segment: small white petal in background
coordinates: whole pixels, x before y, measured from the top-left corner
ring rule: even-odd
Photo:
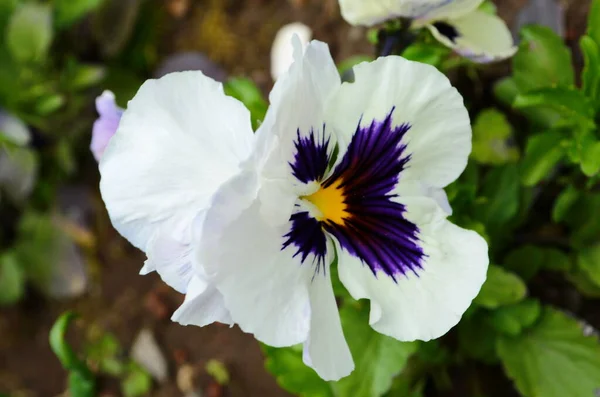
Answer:
[[[162,383],[168,378],[168,371],[166,359],[159,347],[152,332],[148,329],[142,329],[134,341],[131,351],[131,358],[144,368],[153,378]]]
[[[294,35],[297,35],[304,48],[312,38],[312,30],[307,26],[299,22],[295,22],[284,26],[277,33],[271,49],[271,74],[274,81],[280,76],[288,70],[293,61],[293,52],[292,39]]]
[[[478,63],[486,63],[503,60],[512,56],[517,51],[510,32],[502,18],[477,10],[484,0],[390,0],[340,0],[340,6],[343,17],[351,24],[370,26],[386,21],[396,19],[401,17],[413,19],[412,28],[417,29],[428,27],[436,39],[445,45],[451,48],[457,53]]]
[[[104,91],[103,94],[96,99],[96,107],[99,117],[94,123],[90,148],[96,160],[99,161],[103,154],[105,149],[113,135],[116,133],[123,111],[116,103],[114,94],[109,91]]]
[[[512,35],[503,20],[496,16],[480,11],[474,11],[455,19],[430,23],[428,27],[435,38],[445,45],[451,48],[457,53],[478,63],[487,63],[506,59],[514,55],[517,49],[513,41]]]
[[[12,202],[17,204],[22,203],[29,195],[34,187],[37,176],[38,162],[35,152],[26,147],[29,143],[31,139],[31,134],[27,126],[19,119],[9,114],[4,112],[0,108],[0,143],[4,141],[11,146],[9,150],[0,145],[0,191],[8,197]]]
[[[12,143],[19,146],[24,146],[28,144],[31,139],[30,132],[27,126],[21,120],[16,117],[4,112],[0,108],[0,132],[3,138],[7,139]]]

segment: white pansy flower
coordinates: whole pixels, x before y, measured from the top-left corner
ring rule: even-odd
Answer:
[[[339,0],[343,17],[351,24],[371,26],[389,20],[399,18],[409,18],[413,20],[412,27],[416,28],[427,27],[438,40],[461,55],[469,58],[476,62],[485,63],[505,59],[513,55],[516,51],[512,36],[504,21],[495,15],[491,15],[478,9],[483,0]]]
[[[279,29],[276,35],[271,48],[271,75],[273,80],[277,80],[281,75],[285,73],[293,62],[293,53],[292,38],[296,35],[304,47],[306,47],[312,38],[312,30],[304,24],[299,22],[295,22],[285,25]]]
[[[427,340],[441,336],[457,323],[483,284],[488,263],[487,244],[477,233],[459,228],[446,220],[449,208],[443,188],[457,178],[465,168],[471,147],[471,127],[462,99],[445,76],[433,67],[392,56],[355,66],[355,83],[342,83],[326,44],[314,41],[304,50],[296,39],[293,65],[278,79],[270,96],[271,105],[260,129],[253,135],[248,112],[239,102],[222,94],[221,86],[198,72],[178,73],[145,83],[128,107],[100,163],[102,177],[101,190],[113,223],[130,241],[147,252],[151,269],[156,269],[166,281],[188,295],[173,319],[185,324],[204,325],[213,321],[234,322],[266,344],[279,347],[304,343],[304,361],[324,379],[335,380],[349,374],[355,366],[344,337],[331,282],[331,263],[337,254],[339,278],[354,298],[371,300],[370,325],[377,331],[400,340]]]

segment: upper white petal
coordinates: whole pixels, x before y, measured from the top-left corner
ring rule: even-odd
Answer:
[[[485,63],[502,60],[510,57],[516,53],[517,49],[514,43],[511,33],[503,20],[496,16],[480,11],[474,11],[458,18],[445,20],[445,23],[455,28],[459,35],[454,40],[454,41],[443,35],[434,24],[428,25],[428,27],[434,36],[441,42],[454,50],[461,55],[469,58],[475,62],[481,63]]]
[[[283,26],[277,33],[271,48],[271,73],[273,80],[277,80],[280,76],[288,70],[294,59],[294,49],[292,45],[292,38],[296,35],[304,47],[308,44],[312,37],[312,31],[308,26],[299,22],[295,22]]]
[[[270,222],[281,224],[288,221],[293,209],[293,205],[300,190],[304,189],[301,183],[292,177],[290,163],[294,158],[296,152],[295,143],[299,136],[306,137],[313,133],[318,141],[325,137],[330,139],[330,148],[332,152],[335,144],[335,137],[331,136],[325,124],[324,111],[326,104],[340,87],[341,80],[327,45],[318,41],[313,41],[304,49],[297,37],[293,40],[294,50],[294,61],[289,70],[277,80],[269,97],[270,105],[264,121],[257,132],[257,150],[254,154],[255,166],[259,171],[262,187],[259,193],[262,207],[261,212],[269,217]]]
[[[221,84],[206,77],[200,72],[183,72],[168,75],[160,79],[147,81],[130,102],[122,118],[117,132],[110,142],[100,162],[101,182],[101,193],[114,226],[127,239],[150,256],[147,270],[155,268],[160,271],[162,263],[167,282],[182,291],[190,276],[180,279],[171,277],[178,272],[177,263],[188,266],[193,224],[199,213],[208,207],[212,197],[220,186],[239,171],[239,163],[249,156],[253,143],[253,137],[248,110],[239,102],[223,93]],[[154,240],[159,246],[148,246]]]
[[[442,188],[459,177],[466,166],[471,147],[471,130],[469,117],[461,96],[451,85],[446,76],[430,65],[409,61],[397,56],[388,56],[369,63],[361,63],[354,68],[355,76],[355,83],[344,83],[333,100],[327,113],[328,125],[333,127],[340,145],[340,152],[347,146],[358,126],[368,125],[374,120],[384,120],[394,110],[392,117],[394,126],[406,123],[411,125],[402,142],[407,145],[406,153],[411,156],[410,165],[402,174],[403,180],[417,180],[430,187]]]
[[[422,20],[427,20],[450,17],[455,17],[476,9],[484,0],[339,0],[342,15],[345,20],[354,25],[363,25],[370,26],[385,21],[401,17]]]
[[[433,9],[426,14],[421,16],[415,21],[415,25],[417,26],[427,21],[431,21],[435,20],[457,18],[469,13],[477,9],[482,4],[484,0],[453,0],[451,1],[446,1],[444,5]]]
[[[378,272],[376,278],[369,268],[357,258],[340,249],[339,254],[339,273],[341,281],[355,299],[371,299],[370,324],[376,331],[403,341],[417,340],[428,340],[442,336],[451,328],[456,325],[479,291],[485,279],[488,263],[487,245],[484,239],[474,232],[460,228],[445,220],[445,214],[432,199],[421,197],[402,197],[397,200],[407,206],[406,218],[419,227],[420,244],[425,254],[421,269],[417,269],[416,274],[411,272],[396,277],[397,282],[382,272]]]

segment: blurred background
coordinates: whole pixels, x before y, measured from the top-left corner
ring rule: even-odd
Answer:
[[[145,79],[180,70],[201,70],[222,82],[234,77],[247,77],[264,96],[272,85],[268,55],[277,30],[287,23],[300,21],[312,28],[314,38],[327,42],[337,63],[359,55],[374,56],[367,29],[351,26],[341,19],[336,0],[62,0],[46,1],[0,0],[0,395],[13,397],[58,396],[66,390],[66,373],[47,343],[50,329],[59,315],[69,309],[83,315],[71,328],[71,342],[107,375],[100,380],[100,396],[246,396],[269,397],[288,396],[265,370],[261,348],[252,336],[243,334],[238,328],[216,325],[204,328],[186,327],[170,322],[170,316],[184,298],[165,285],[156,274],[141,277],[138,273],[145,257],[114,232],[99,195],[97,164],[89,149],[93,122],[97,117],[94,99],[106,89],[114,91],[118,104],[123,108]],[[575,64],[581,65],[581,55],[575,44],[585,29],[589,1],[584,0],[556,1],[497,0],[498,13],[515,31],[524,23],[537,22],[551,27],[573,47]],[[509,74],[509,61],[487,68],[479,87],[467,86],[464,90],[486,90],[485,82]],[[453,77],[461,89],[462,76],[459,69]]]

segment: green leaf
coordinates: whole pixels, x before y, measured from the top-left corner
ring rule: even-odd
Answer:
[[[516,275],[498,266],[491,265],[488,267],[487,278],[474,302],[480,306],[490,309],[494,309],[498,307],[518,302],[526,296],[527,288],[524,282]]]
[[[582,84],[583,92],[590,98],[596,101],[596,110],[598,107],[598,101],[600,101],[600,43],[598,43],[588,36],[583,36],[580,40],[580,45],[584,58],[584,67],[582,73]]]
[[[75,371],[71,371],[68,377],[69,395],[75,397],[97,397],[95,382],[89,378],[79,372]]]
[[[485,224],[486,228],[491,235],[499,232],[503,226],[507,224],[518,213],[519,205],[519,194],[520,193],[518,168],[514,165],[510,164],[503,166],[493,168],[486,176],[483,183],[483,189],[474,209],[477,218]]]
[[[334,397],[330,384],[319,377],[314,370],[306,366],[302,360],[302,347],[282,348],[275,348],[263,345],[263,351],[266,357],[265,365],[267,369],[276,379],[278,384],[284,389],[291,393],[299,395],[301,397]]]
[[[435,43],[416,42],[405,49],[402,54],[403,57],[410,60],[428,64],[438,67],[446,56],[450,54],[450,50]]]
[[[512,135],[512,127],[508,122],[505,115],[495,108],[482,110],[478,115],[473,125],[473,147],[471,155],[475,161],[484,164],[490,164],[499,165],[517,161],[519,157],[519,150],[508,142]]]
[[[17,6],[20,0],[2,0],[0,3],[0,32],[5,33],[5,27],[8,21],[14,10]]]
[[[579,192],[574,186],[570,185],[566,189],[561,192],[556,199],[554,205],[552,212],[552,218],[554,222],[559,222],[563,221],[567,217],[570,210],[576,202],[580,196]]]
[[[339,74],[342,75],[351,69],[355,66],[363,62],[369,62],[373,60],[373,57],[368,55],[357,55],[348,58],[340,62],[337,67]]]
[[[121,382],[121,390],[124,397],[139,397],[147,395],[150,391],[152,387],[152,378],[144,369],[135,363],[131,363],[129,366],[127,375]]]
[[[220,361],[215,359],[211,359],[206,363],[205,368],[206,372],[221,385],[226,385],[229,383],[230,379],[229,373],[224,363]]]
[[[122,350],[118,340],[114,335],[103,332],[87,344],[85,351],[85,356],[88,362],[93,363],[98,368],[100,372],[115,376],[121,376],[125,370],[125,366],[120,359],[120,357]]]
[[[600,46],[600,0],[593,0],[588,14],[588,26],[587,35],[590,37]]]
[[[542,268],[553,271],[561,271],[566,272],[571,269],[571,261],[568,255],[561,251],[555,248],[544,248],[532,245],[525,245],[514,250],[508,253],[504,260],[504,266],[511,271],[519,275],[525,280],[529,280]]]
[[[259,89],[251,80],[244,78],[233,78],[226,82],[224,86],[224,90],[226,94],[240,100],[250,111],[252,119],[253,128],[257,128],[263,120],[267,111],[268,105]]]
[[[41,97],[37,102],[35,108],[36,113],[41,116],[46,116],[51,114],[59,110],[66,102],[66,98],[61,94],[51,94]]]
[[[85,89],[100,83],[106,76],[106,68],[102,66],[94,65],[77,65],[77,66],[73,73],[69,77],[68,85],[70,89],[79,90]]]
[[[586,146],[583,149],[581,160],[581,169],[586,176],[590,177],[596,175],[600,170],[600,141],[596,141]]]
[[[577,264],[579,268],[587,275],[590,280],[598,286],[600,286],[600,244],[598,244],[593,246],[582,249],[578,254],[577,259]]]
[[[519,93],[519,90],[515,81],[513,77],[507,77],[500,80],[494,85],[493,89],[495,97],[497,98],[499,102],[507,106],[512,106],[513,101]]]
[[[16,303],[21,299],[25,291],[25,275],[15,255],[11,253],[5,253],[0,256],[0,306],[9,305]]]
[[[76,314],[70,311],[64,313],[57,319],[50,332],[49,338],[50,346],[53,351],[58,358],[64,368],[70,370],[78,370],[85,371],[87,368],[72,349],[66,340],[66,333],[71,322],[77,318]]]
[[[517,53],[513,58],[514,80],[521,93],[541,88],[559,86],[569,87],[574,86],[575,80],[570,51],[561,38],[548,27],[536,25],[530,25],[522,28],[521,33],[522,40]]]
[[[582,192],[572,207],[564,221],[570,226],[571,234],[570,238],[572,244],[576,247],[584,247],[596,243],[600,234],[600,222],[596,221],[600,218],[600,194],[587,192]]]
[[[60,29],[68,27],[84,17],[89,13],[97,8],[101,4],[103,0],[54,0],[55,26]]]
[[[488,322],[486,316],[490,314],[486,312],[480,312],[468,318],[462,318],[458,325],[458,339],[460,351],[471,358],[482,361],[488,364],[494,364],[498,359],[496,353],[496,343],[498,334],[494,328]]]
[[[515,304],[501,307],[491,313],[489,320],[490,324],[500,333],[506,335],[515,336],[520,334],[526,329],[532,326],[539,317],[542,308],[537,300],[528,299]]]
[[[600,287],[591,280],[587,273],[580,269],[576,269],[568,273],[567,274],[567,278],[576,288],[581,294],[587,297],[594,298],[600,298]]]
[[[342,379],[333,385],[336,395],[341,396],[366,397],[379,397],[390,389],[394,377],[402,371],[406,365],[409,357],[416,351],[418,345],[413,342],[400,342],[394,339],[376,332],[368,325],[368,309],[359,310],[358,308],[347,305],[340,310],[340,314],[345,335],[355,361],[355,369],[350,376]]]
[[[538,89],[516,96],[512,106],[518,109],[535,108],[551,108],[557,111],[562,117],[563,123],[567,124],[574,123],[585,127],[594,128],[594,122],[595,110],[593,104],[582,92],[572,88],[555,87]]]
[[[596,396],[600,387],[600,346],[596,337],[584,335],[581,325],[575,320],[556,310],[545,308],[539,322],[527,332],[516,337],[504,337],[499,339],[497,349],[505,370],[524,397],[573,397]]]
[[[44,60],[47,54],[52,41],[53,32],[52,27],[52,18],[50,5],[27,2],[19,6],[12,16],[7,27],[6,36],[6,43],[14,59],[21,62],[40,61]]]
[[[524,186],[533,186],[545,178],[549,177],[549,173],[564,156],[566,152],[565,148],[562,143],[565,138],[560,132],[555,131],[551,131],[531,136],[528,141],[523,161],[521,162],[520,179]]]
[[[560,115],[555,110],[548,108],[542,108],[536,107],[534,108],[529,108],[521,109],[521,113],[534,125],[542,127],[548,127],[552,126],[560,119]],[[497,82],[494,86],[494,94],[499,102],[507,106],[512,106],[513,102],[520,92],[520,91],[513,77],[507,77]]]

